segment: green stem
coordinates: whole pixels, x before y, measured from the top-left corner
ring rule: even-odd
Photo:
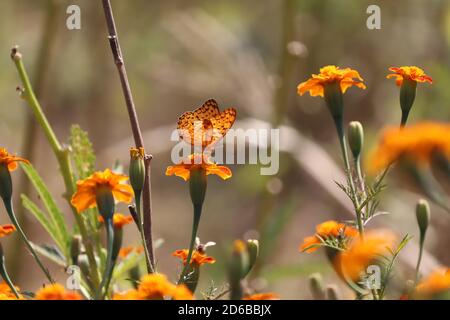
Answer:
[[[144,221],[141,210],[141,196],[140,192],[135,194],[135,199],[137,214],[139,218],[139,232],[141,237],[141,241],[143,244],[144,251],[146,262],[147,273],[154,273],[155,271],[152,263],[150,257],[146,239],[145,237],[144,228]]]
[[[48,270],[43,264],[26,236],[24,232],[20,226],[15,216],[13,208],[12,200],[10,199],[4,201],[5,207],[9,217],[11,221],[18,231],[29,250],[32,255],[41,269],[44,273],[49,281],[54,284],[54,281],[51,276]]]
[[[193,206],[194,210],[194,216],[193,221],[191,238],[189,248],[187,259],[177,284],[181,284],[185,282],[187,273],[190,268],[191,259],[195,248],[195,240],[197,236],[198,228],[200,220],[202,209],[202,205],[195,205]]]
[[[19,299],[20,296],[14,285],[9,276],[6,270],[4,254],[3,253],[3,249],[1,243],[0,244],[0,274],[3,279],[7,284],[12,292],[13,292],[17,299]]]
[[[112,218],[105,220],[107,240],[107,256],[104,273],[101,284],[100,285],[96,297],[97,301],[100,298],[105,299],[108,293],[109,285],[111,280],[113,268],[114,268],[113,257],[114,233],[114,229],[113,222]]]
[[[22,95],[32,110],[36,119],[43,131],[58,161],[65,185],[66,189],[66,198],[70,205],[77,225],[80,231],[89,261],[90,271],[90,276],[95,286],[98,285],[100,281],[98,275],[98,270],[92,243],[90,242],[86,227],[82,218],[76,211],[74,207],[70,204],[71,197],[75,192],[76,187],[73,178],[68,149],[62,147],[44,113],[43,112],[39,102],[36,97],[24,65],[22,59],[22,55],[17,50],[17,48],[13,48],[11,56],[14,62],[23,85],[24,89]]]
[[[339,139],[340,145],[345,167],[345,171],[348,182],[353,199],[354,206],[356,210],[356,217],[359,234],[362,240],[364,237],[364,227],[362,219],[362,212],[358,210],[359,206],[359,201],[352,175],[348,154],[345,134],[343,128],[343,121],[342,117],[335,116],[334,119]]]
[[[424,246],[425,235],[421,233],[420,238],[419,254],[417,263],[415,271],[415,275],[414,288],[417,283],[419,279],[419,274],[420,266],[422,258]]]

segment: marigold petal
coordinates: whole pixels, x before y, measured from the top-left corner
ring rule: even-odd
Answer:
[[[232,170],[225,166],[212,165],[208,165],[206,169],[206,174],[208,175],[213,174],[217,175],[224,180],[229,179],[231,176],[232,178]]]

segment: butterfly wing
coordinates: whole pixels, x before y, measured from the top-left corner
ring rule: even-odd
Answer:
[[[179,118],[177,127],[180,137],[185,141],[193,146],[195,141],[202,141],[202,146],[205,147],[220,140],[232,126],[236,117],[236,111],[232,108],[227,109],[222,112],[219,111],[218,103],[213,99],[209,99],[200,107],[193,111],[186,112]]]
[[[215,143],[225,136],[228,130],[231,128],[235,121],[236,117],[236,110],[233,108],[228,108],[221,112],[217,115],[210,119],[212,126],[214,129],[214,134],[212,138],[212,142],[210,143]]]
[[[195,141],[202,141],[203,145],[203,121],[208,120],[220,114],[218,104],[214,99],[210,99],[205,102],[200,107],[193,111],[186,112],[179,118],[178,122],[177,129],[181,138],[188,143],[193,145]]]

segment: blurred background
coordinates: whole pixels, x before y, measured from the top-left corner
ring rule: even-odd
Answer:
[[[322,252],[314,254],[298,253],[298,247],[304,237],[313,233],[316,224],[328,219],[351,220],[351,204],[333,181],[343,181],[342,164],[334,126],[322,99],[296,96],[296,87],[322,66],[331,64],[358,69],[367,84],[367,90],[350,89],[345,96],[346,121],[357,120],[363,123],[366,134],[366,154],[372,148],[383,125],[398,125],[400,118],[398,90],[393,81],[385,79],[389,66],[416,65],[421,67],[435,80],[433,85],[419,85],[417,99],[410,117],[410,123],[425,119],[449,121],[450,81],[450,0],[359,1],[345,0],[251,0],[241,1],[171,0],[161,1],[135,0],[127,1],[113,0],[112,3],[127,69],[148,152],[152,153],[152,190],[155,238],[165,240],[156,252],[159,269],[174,280],[182,265],[171,254],[174,250],[187,247],[192,215],[187,185],[180,178],[165,177],[165,167],[171,164],[170,151],[175,142],[170,142],[170,132],[174,129],[179,115],[200,105],[209,98],[215,98],[222,108],[235,106],[238,116],[234,128],[244,128],[252,123],[284,128],[280,141],[290,141],[280,154],[280,170],[276,176],[260,176],[258,165],[232,165],[233,178],[224,182],[211,176],[200,230],[201,242],[214,241],[218,244],[207,251],[219,262],[204,267],[200,290],[205,290],[214,282],[218,287],[226,280],[224,249],[235,238],[259,238],[261,242],[261,260],[252,277],[252,286],[265,291],[276,291],[285,299],[310,299],[306,278],[313,272],[321,271],[328,283],[335,283],[344,290],[344,285],[335,277]],[[128,165],[128,148],[133,145],[130,127],[118,76],[111,56],[102,8],[99,0],[16,0],[0,1],[0,145],[31,160],[58,198],[63,192],[63,181],[56,171],[57,163],[45,138],[31,117],[27,106],[15,90],[20,81],[8,54],[13,45],[19,45],[42,106],[61,141],[67,141],[72,123],[89,132],[97,157],[97,168],[102,170],[118,161]],[[421,195],[417,188],[393,169],[387,180],[389,191],[383,193],[380,208],[392,214],[375,220],[374,226],[392,228],[401,235],[408,233],[416,237],[402,254],[399,276],[410,279],[417,254],[418,231],[414,213],[415,204]],[[426,243],[427,252],[423,267],[425,273],[439,265],[449,265],[450,216],[436,206],[432,206],[432,228]],[[7,258],[16,283],[22,288],[32,290],[40,286],[39,271],[21,244],[13,236],[8,242]],[[51,242],[35,219],[20,206],[19,193],[36,196],[19,170],[14,173],[16,204],[31,239],[39,243]],[[369,30],[366,26],[367,6],[377,3],[381,9],[381,30]],[[68,30],[66,9],[71,3],[81,7],[81,30]],[[138,236],[133,227],[127,227],[125,244],[138,244]],[[0,223],[8,222],[2,205],[0,209]],[[72,219],[69,207],[60,199],[69,221]],[[57,278],[63,281],[67,276],[60,270]]]

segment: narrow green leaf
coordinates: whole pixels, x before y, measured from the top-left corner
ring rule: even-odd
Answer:
[[[40,255],[47,258],[57,264],[65,268],[67,264],[65,259],[59,251],[58,249],[52,246],[48,245],[38,245],[34,243],[30,242],[34,250]]]
[[[23,206],[31,213],[34,215],[34,216],[47,232],[58,245],[62,250],[65,246],[64,242],[61,238],[52,223],[48,219],[45,213],[40,209],[38,207],[33,201],[29,199],[26,195],[22,194],[21,197]]]
[[[51,222],[55,230],[58,234],[58,238],[60,238],[65,245],[62,249],[66,255],[69,250],[70,235],[67,229],[66,222],[64,216],[62,212],[58,207],[55,201],[49,191],[47,187],[38,173],[31,164],[21,163],[21,166],[28,177],[32,183],[39,195],[48,213]]]

